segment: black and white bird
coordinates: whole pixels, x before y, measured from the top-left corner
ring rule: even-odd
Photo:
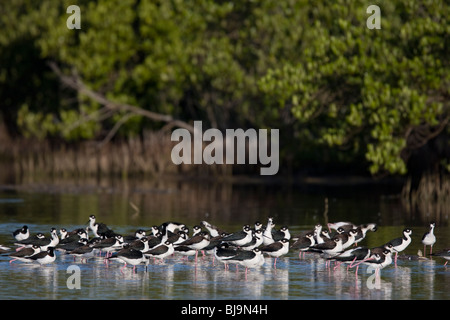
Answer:
[[[125,248],[127,249],[122,249],[119,251],[113,254],[109,257],[106,259],[111,260],[119,260],[125,263],[124,264],[123,266],[120,270],[123,274],[123,270],[127,265],[128,264],[133,265],[133,273],[135,272],[136,266],[142,263],[146,264],[147,265],[148,264],[148,260],[146,256],[140,250],[136,250],[132,248]]]
[[[422,242],[424,246],[424,256],[426,256],[426,246],[430,246],[430,254],[432,254],[432,248],[436,241],[436,238],[434,234],[435,222],[431,222],[429,226],[430,227],[429,231],[424,234],[422,238]]]
[[[73,259],[80,258],[82,262],[84,260],[86,263],[88,259],[94,257],[94,245],[100,241],[100,239],[96,238],[92,243],[88,243],[88,244],[77,248],[69,252],[66,252],[66,254],[69,254],[75,258]]]
[[[178,246],[174,246],[174,252],[181,255],[186,258],[187,262],[189,258],[189,256],[194,256],[197,252],[198,251],[189,247],[190,246],[176,245]]]
[[[371,253],[369,258],[365,259],[361,262],[357,264],[363,263],[373,267],[375,270],[375,275],[379,277],[379,271],[392,263],[392,251],[387,249],[383,247],[379,247],[371,249]]]
[[[328,223],[327,226],[330,233],[332,228],[333,229],[337,231],[340,227],[341,228],[345,231],[350,231],[348,230],[357,228],[357,224],[356,226],[354,223],[346,221],[339,221],[341,222]]]
[[[106,224],[96,222],[96,219],[95,215],[91,215],[90,214],[88,224],[89,222],[89,228],[93,233],[95,237],[100,237],[100,235],[105,234],[106,234],[112,231],[110,228],[108,228]]]
[[[40,252],[41,248],[37,245],[33,245],[29,247],[25,247],[20,250],[16,252],[11,253],[10,252],[9,257],[13,258],[8,262],[12,263],[14,261],[18,260],[24,262],[29,262],[33,261],[30,258],[30,257]]]
[[[325,254],[328,257],[333,257],[339,254],[343,251],[342,246],[342,239],[339,237],[334,237],[331,239],[329,239],[322,243],[320,243],[310,247],[309,251],[321,253]]]
[[[49,238],[45,237],[46,236],[41,233],[37,234],[35,237],[31,237],[27,239],[14,243],[21,246],[28,247],[29,247],[33,245],[37,245],[37,246],[41,247],[41,251],[46,251],[48,247],[54,247],[58,245],[59,243],[59,239],[56,228],[51,228],[50,232],[50,236]]]
[[[358,233],[355,237],[355,243],[357,244],[363,240],[365,238],[368,231],[373,231],[374,233],[377,229],[377,225],[375,223],[371,223],[359,225],[359,226],[351,222],[341,221],[343,222],[327,223],[328,229],[331,233],[331,229],[334,229],[339,232],[340,231],[339,229],[343,230],[344,232],[348,232],[352,229],[357,229]]]
[[[163,235],[167,233],[165,232],[168,231],[174,233],[177,231],[186,231],[187,233],[187,227],[185,224],[177,222],[169,221],[161,224],[158,229]]]
[[[162,242],[163,235],[159,232],[155,235],[151,234],[153,235],[146,236],[148,243],[149,249],[151,249],[161,244]]]
[[[322,236],[322,228],[323,228],[321,224],[316,224],[314,227],[314,229],[312,231],[313,234],[315,239],[315,243],[318,244],[324,242],[324,238]],[[328,235],[327,239],[328,237],[329,239],[329,233],[326,233],[326,235]]]
[[[45,234],[40,232],[23,240],[17,241],[14,244],[20,247],[16,249],[17,251],[24,247],[30,247],[33,245],[39,245],[38,242],[43,239],[45,239]]]
[[[329,240],[331,240],[330,234],[328,230],[324,229],[323,228],[320,232],[315,234],[316,244],[320,244],[325,242]]]
[[[225,242],[220,244],[220,245],[215,247],[214,252],[214,258],[220,262],[224,263],[225,267],[225,271],[228,267],[229,262],[228,259],[238,254],[238,250],[235,248],[230,247],[228,243]]]
[[[398,238],[396,238],[388,242],[387,244],[391,244],[393,248],[395,253],[395,257],[394,260],[395,266],[397,265],[397,261],[398,253],[404,251],[410,244],[412,240],[411,236],[412,232],[412,230],[408,228],[407,228],[403,230],[403,236]]]
[[[80,229],[75,230],[72,232],[67,232],[66,230],[65,234],[63,230],[62,233],[60,228],[60,235],[64,236],[64,238],[60,239],[59,243],[56,247],[60,247],[65,245],[69,243],[75,243],[79,241],[81,239],[88,239],[88,234],[85,229],[80,228]]]
[[[213,225],[206,221],[201,221],[201,225],[207,229],[210,234],[211,237],[213,238],[223,234],[227,234],[227,232],[221,229],[214,225]]]
[[[342,239],[342,250],[344,250],[346,249],[355,243],[356,237],[358,233],[357,229],[351,229],[348,231],[344,231],[344,229],[342,228],[338,228],[338,232],[340,233],[334,236]]]
[[[198,255],[198,251],[203,249],[207,247],[210,243],[210,237],[209,233],[202,231],[194,236],[178,244],[180,246],[186,246],[197,251],[195,255],[195,262],[197,262]]]
[[[328,258],[329,259],[337,262],[336,268],[342,263],[349,263],[347,269],[352,268],[356,265],[357,266],[356,271],[356,275],[358,271],[358,263],[365,261],[370,258],[371,252],[372,251],[368,248],[364,247],[358,247],[354,248],[348,249],[344,251],[336,256]]]
[[[250,251],[239,250],[235,255],[225,259],[228,263],[235,263],[241,265],[245,267],[245,276],[247,276],[247,274],[248,268],[252,268],[259,267],[263,265],[265,260],[261,250],[257,248],[254,249]]]
[[[68,232],[66,228],[62,228],[59,230],[60,236],[60,240],[64,240],[67,236],[68,238]]]
[[[240,245],[240,249],[248,251],[251,251],[256,248],[260,247],[263,243],[263,231],[260,229],[253,231],[252,236],[252,240],[246,244],[241,246]]]
[[[450,259],[450,249],[444,249],[444,250],[431,254],[433,256],[441,257],[447,260],[444,265],[445,267]]]
[[[25,225],[21,228],[16,230],[12,233],[16,241],[21,241],[27,239],[28,239],[30,234],[29,229],[27,225]]]
[[[158,260],[162,261],[167,257],[173,254],[174,252],[174,248],[173,243],[167,241],[147,251],[143,252],[144,255],[149,258],[160,259]]]
[[[142,252],[150,250],[148,238],[146,237],[142,237],[142,238],[135,240],[126,244],[124,244],[124,248],[130,248],[136,250],[138,250]]]
[[[87,245],[88,241],[89,240],[85,238],[81,238],[77,241],[73,241],[66,243],[62,244],[58,244],[56,248],[57,251],[69,252],[77,248],[82,246]]]
[[[368,232],[369,231],[373,232],[377,231],[378,226],[374,223],[367,223],[369,224],[364,224],[357,227],[356,229],[358,232],[355,238],[355,243],[356,245],[362,241],[366,236]]]
[[[223,237],[222,241],[231,244],[235,246],[243,246],[247,244],[252,241],[252,231],[249,225],[245,225],[242,230],[232,233],[224,237]]]
[[[264,253],[268,254],[270,256],[275,258],[274,263],[274,267],[276,268],[277,259],[282,256],[287,254],[289,251],[289,240],[285,239],[282,239],[282,240],[266,245],[260,248],[260,250]]]
[[[297,236],[293,238],[293,244],[291,245],[291,249],[299,249],[299,257],[300,259],[302,254],[304,255],[308,251],[310,247],[316,244],[316,241],[313,232],[309,232],[304,235]]]
[[[116,235],[115,237],[103,239],[93,245],[93,248],[102,251],[100,252],[105,252],[105,258],[108,258],[108,256],[112,255],[112,252],[117,251],[123,248],[123,237],[120,235]]]
[[[290,240],[291,236],[288,226],[283,226],[278,230],[272,229],[272,238],[274,241],[279,241],[283,239],[285,239]]]
[[[197,235],[203,231],[201,227],[202,226],[196,225],[194,227],[193,225],[192,232],[192,237],[193,237]]]
[[[140,229],[137,230],[133,233],[135,234],[123,236],[123,239],[124,243],[129,243],[134,241],[137,240],[141,239],[146,236],[146,232],[144,230]]]
[[[274,222],[273,224],[273,219],[274,218],[270,217],[268,218],[268,222],[265,229],[263,233],[263,245],[268,245],[274,242],[275,240],[273,239],[272,232],[275,226]]]
[[[50,246],[45,250],[41,250],[40,252],[33,255],[29,257],[32,260],[37,262],[42,265],[51,263],[55,261],[56,257],[56,255],[54,251],[54,247],[50,247]]]
[[[263,225],[260,221],[256,221],[254,225],[254,231],[261,230],[263,229]]]

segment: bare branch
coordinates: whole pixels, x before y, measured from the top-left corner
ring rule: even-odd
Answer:
[[[175,119],[171,116],[150,111],[133,105],[118,103],[111,101],[101,94],[90,89],[83,83],[77,75],[69,76],[63,74],[55,62],[48,62],[48,65],[64,84],[73,89],[87,96],[111,110],[116,111],[123,111],[131,113],[135,115],[140,115],[155,121],[170,123],[174,126],[176,126],[187,129],[188,131],[193,132],[194,130],[193,126],[181,120]]]
[[[130,118],[135,115],[131,113],[127,113],[129,114],[124,115],[120,120],[116,122],[114,126],[110,131],[106,137],[105,137],[101,143],[99,143],[99,148],[101,148],[113,138],[113,137],[122,125]]]

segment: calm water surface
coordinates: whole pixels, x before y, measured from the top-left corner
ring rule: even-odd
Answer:
[[[299,188],[205,184],[166,183],[159,185],[132,185],[122,186],[74,185],[53,186],[36,184],[24,188],[16,186],[3,186],[0,192],[0,244],[11,246],[12,240],[11,232],[27,223],[32,233],[43,232],[48,234],[51,227],[73,229],[86,226],[90,213],[119,233],[130,234],[140,227],[146,229],[166,221],[180,221],[192,227],[204,219],[230,232],[240,230],[243,224],[252,224],[258,220],[266,224],[268,216],[273,216],[277,227],[288,225],[292,234],[308,230],[318,223],[350,221],[360,224],[375,221],[379,226],[378,232],[369,233],[362,244],[371,247],[380,245],[400,235],[404,227],[413,228],[413,241],[406,251],[406,255],[417,255],[418,250],[423,248],[420,240],[429,220],[437,220],[435,251],[450,247],[450,232],[446,212],[437,215],[406,212],[396,195],[396,190],[376,190],[370,187],[349,188]],[[293,251],[278,260],[276,269],[270,257],[262,268],[249,270],[246,278],[243,267],[224,270],[223,264],[212,264],[212,257],[207,255],[195,264],[192,257],[186,262],[178,256],[170,257],[162,263],[150,263],[146,272],[144,265],[138,266],[135,274],[129,266],[121,273],[122,264],[114,262],[106,266],[101,258],[91,259],[86,263],[74,262],[73,258],[58,252],[57,260],[51,265],[42,266],[17,262],[10,264],[8,256],[0,255],[0,299],[250,299],[364,299],[450,299],[450,266],[443,267],[445,260],[438,258],[430,260],[399,260],[397,267],[391,265],[381,271],[380,283],[374,283],[372,274],[363,265],[357,275],[343,266],[335,270],[326,267],[323,259],[314,255],[299,259],[298,252]],[[80,289],[69,289],[66,283],[72,274],[66,270],[74,264],[80,267]],[[328,198],[328,211],[325,210],[324,198]]]

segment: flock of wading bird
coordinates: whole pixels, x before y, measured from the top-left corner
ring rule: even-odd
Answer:
[[[184,223],[166,222],[147,231],[139,229],[132,235],[123,235],[115,232],[105,224],[97,222],[95,216],[91,214],[87,227],[69,231],[65,228],[59,229],[59,237],[56,229],[52,227],[49,238],[43,232],[30,236],[30,229],[25,225],[12,233],[17,250],[13,250],[8,247],[0,246],[0,253],[8,255],[11,263],[16,260],[28,263],[36,262],[42,265],[52,263],[56,260],[57,252],[73,256],[74,261],[86,262],[91,258],[102,258],[107,265],[110,261],[119,261],[123,263],[122,271],[128,265],[132,265],[134,273],[137,265],[144,264],[146,272],[150,262],[157,263],[169,257],[179,255],[184,260],[189,261],[189,256],[195,256],[195,265],[200,251],[203,259],[206,255],[212,256],[212,263],[219,261],[228,269],[230,264],[235,264],[237,271],[239,265],[244,266],[246,275],[249,268],[261,267],[265,262],[265,255],[274,258],[273,267],[277,268],[277,259],[293,251],[298,250],[300,259],[304,258],[305,254],[310,253],[325,259],[327,268],[331,268],[331,262],[335,263],[333,269],[337,268],[343,263],[347,264],[347,269],[356,267],[356,274],[360,264],[372,266],[379,275],[379,270],[393,263],[397,265],[398,254],[406,249],[411,243],[412,230],[408,228],[404,229],[401,237],[396,238],[378,247],[370,248],[358,245],[369,233],[377,230],[377,225],[373,223],[358,225],[348,222],[327,223],[327,229],[318,224],[311,230],[292,237],[287,226],[276,229],[273,218],[269,217],[266,226],[257,221],[253,227],[245,224],[241,230],[229,233],[205,221],[193,227],[189,237],[189,229]],[[436,241],[434,233],[435,223],[431,223],[427,232],[423,235],[424,255],[426,255],[426,246],[430,247],[429,255],[450,260],[450,248],[433,254],[432,249]],[[419,255],[407,257],[417,259],[427,259]]]

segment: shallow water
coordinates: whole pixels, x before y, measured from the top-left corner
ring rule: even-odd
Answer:
[[[213,265],[211,256],[202,257],[196,264],[192,257],[186,262],[179,255],[168,258],[162,263],[150,262],[147,269],[142,265],[138,266],[135,273],[128,265],[121,273],[122,264],[115,262],[105,265],[102,258],[94,258],[83,264],[59,252],[55,263],[43,266],[18,262],[9,263],[7,255],[0,255],[0,299],[173,299],[211,300],[220,299],[246,300],[339,299],[390,299],[450,299],[450,266],[443,267],[445,260],[438,258],[430,260],[399,260],[397,266],[391,265],[381,271],[379,282],[374,281],[373,273],[363,265],[355,276],[354,269],[346,270],[346,266],[327,268],[323,259],[313,253],[300,260],[296,251],[291,251],[279,260],[275,269],[272,258],[266,258],[266,263],[261,268],[249,270],[246,277],[243,267],[226,269],[221,263]],[[0,244],[11,246],[12,239],[11,232],[26,223],[33,234],[39,232],[48,234],[51,227],[73,229],[86,226],[89,215],[94,214],[118,233],[130,234],[138,228],[147,229],[168,220],[184,222],[190,227],[205,219],[228,231],[238,231],[244,223],[252,224],[258,220],[266,223],[268,216],[274,216],[277,227],[288,225],[292,234],[308,230],[317,223],[347,220],[357,223],[376,222],[379,226],[378,231],[369,233],[361,245],[378,246],[400,235],[405,226],[413,228],[413,242],[404,253],[408,255],[416,255],[418,250],[423,248],[420,240],[427,223],[422,217],[403,213],[396,200],[370,189],[359,189],[351,193],[347,190],[325,189],[314,190],[256,187],[178,186],[158,188],[130,188],[126,190],[43,188],[28,189],[4,188],[0,195]],[[436,228],[437,242],[432,251],[450,247],[448,217],[443,216]],[[80,275],[80,289],[70,289],[72,272],[67,269],[73,265],[79,266]],[[324,214],[324,197],[329,199],[328,213]]]

